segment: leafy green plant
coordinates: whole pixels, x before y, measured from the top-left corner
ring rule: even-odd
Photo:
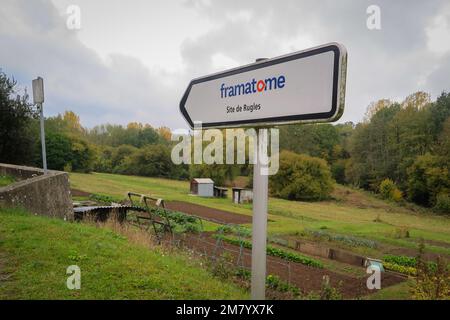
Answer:
[[[300,295],[300,290],[296,287],[289,284],[288,282],[281,280],[279,276],[271,274],[267,276],[266,281],[266,285],[268,288],[282,292],[290,292],[296,296]]]
[[[235,274],[236,276],[245,280],[250,280],[251,278],[251,271],[248,270],[244,268],[240,267],[241,268],[237,268]]]
[[[404,266],[398,264],[387,262],[383,262],[383,265],[386,270],[389,270],[400,273],[413,276],[416,276],[417,272],[416,268],[412,267]]]
[[[416,257],[401,256],[393,255],[387,255],[383,257],[383,265],[386,269],[408,275],[415,276],[417,275],[417,271],[418,261]],[[436,270],[437,266],[435,262],[431,261],[427,261],[429,262],[424,262],[430,270]]]
[[[73,251],[69,254],[68,258],[73,261],[76,262],[80,262],[88,259],[88,258],[86,254],[79,254],[78,252],[74,251]]]
[[[233,258],[231,254],[227,252],[225,252],[215,260],[210,263],[211,269],[211,273],[212,271],[213,275],[218,277],[224,280],[228,279],[234,274],[233,267],[229,267],[233,265]]]
[[[90,200],[106,204],[110,205],[111,203],[115,202],[119,202],[120,200],[116,198],[107,195],[99,194],[91,194],[89,197]]]
[[[184,233],[188,232],[192,233],[196,233],[201,232],[202,228],[200,220],[196,217],[182,213],[183,212],[174,211],[157,207],[155,208],[151,208],[151,212],[156,215],[163,218],[168,218],[169,222],[174,229],[175,232],[180,233]]]
[[[409,267],[416,267],[417,263],[417,259],[414,257],[401,256],[391,255],[387,255],[383,257],[384,262],[395,264],[402,266]]]

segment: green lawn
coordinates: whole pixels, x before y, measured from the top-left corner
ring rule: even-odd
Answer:
[[[387,203],[364,192],[347,188],[342,186],[337,187],[341,191],[349,193],[352,200],[317,202],[312,203],[286,200],[274,198],[269,198],[269,233],[273,235],[295,235],[305,229],[320,230],[325,228],[328,232],[348,235],[375,240],[387,246],[395,246],[414,249],[418,246],[417,241],[422,237],[428,240],[439,241],[442,245],[428,245],[426,250],[450,255],[450,218],[436,215],[426,210],[418,210],[414,211],[394,204]],[[251,204],[241,205],[233,204],[230,199],[204,198],[189,195],[189,182],[155,178],[128,176],[101,173],[87,174],[70,173],[71,187],[85,191],[123,197],[127,191],[149,194],[169,200],[180,200],[248,215],[252,215]],[[397,229],[408,229],[410,238],[400,238],[396,235]],[[381,254],[369,250],[367,254]],[[373,222],[378,218],[382,222]]]
[[[150,249],[141,245],[132,243],[123,236],[105,228],[97,228],[90,225],[65,222],[61,220],[31,215],[19,210],[0,209],[0,300],[5,299],[245,299],[249,296],[244,290],[229,283],[225,283],[215,278],[205,269],[200,266],[200,262],[181,253],[171,252],[169,256],[159,249]],[[78,265],[81,269],[81,290],[69,290],[66,286],[66,268],[71,265]]]

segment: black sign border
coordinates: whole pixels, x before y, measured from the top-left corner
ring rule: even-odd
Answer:
[[[290,61],[304,58],[320,54],[331,51],[334,52],[334,59],[332,103],[332,107],[329,112],[313,113],[309,114],[286,116],[243,120],[219,122],[202,123],[202,129],[221,127],[223,128],[228,125],[231,127],[237,127],[240,125],[263,125],[269,123],[274,123],[278,122],[283,123],[290,122],[320,120],[329,121],[335,115],[338,108],[338,93],[339,75],[340,71],[339,64],[341,57],[340,48],[335,44],[330,44],[322,47],[300,52],[292,55],[276,58],[239,68],[192,80],[189,84],[180,102],[179,109],[191,128],[194,128],[194,124],[185,107],[186,101],[193,86],[200,83],[209,81],[266,67]]]

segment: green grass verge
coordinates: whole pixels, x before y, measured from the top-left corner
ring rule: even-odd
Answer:
[[[249,295],[241,288],[213,277],[208,271],[200,266],[200,262],[193,260],[181,253],[172,253],[168,255],[158,249],[151,249],[131,243],[124,237],[106,228],[97,228],[91,225],[65,222],[61,220],[31,215],[20,210],[0,209],[0,299],[246,299]],[[66,270],[69,265],[78,265],[81,269],[81,290],[68,290],[66,286],[67,277]]]
[[[380,289],[376,292],[365,297],[365,299],[372,300],[412,300],[411,288],[413,284],[414,280],[410,279],[410,280],[385,288]]]

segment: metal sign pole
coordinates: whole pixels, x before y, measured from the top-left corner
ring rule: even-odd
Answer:
[[[255,151],[255,159],[253,179],[253,188],[254,192],[253,197],[252,237],[251,290],[251,298],[254,300],[265,300],[266,267],[266,252],[267,230],[268,181],[268,176],[266,168],[267,164],[262,161],[261,156],[267,149],[267,140],[268,138],[267,129],[259,129],[257,132],[257,147]]]
[[[42,154],[42,158],[43,164],[44,174],[48,174],[47,165],[46,153],[45,134],[44,121],[43,108],[42,103],[39,103],[40,115],[40,128],[41,138]]]

